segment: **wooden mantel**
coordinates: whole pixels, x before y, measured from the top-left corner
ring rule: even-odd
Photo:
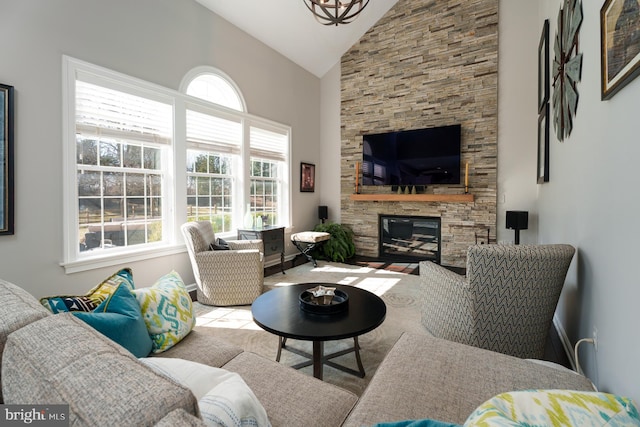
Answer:
[[[350,194],[350,200],[357,201],[386,201],[409,202],[413,201],[418,202],[454,202],[461,203],[474,202],[474,195],[469,193],[457,194],[408,194],[381,193],[377,194]]]

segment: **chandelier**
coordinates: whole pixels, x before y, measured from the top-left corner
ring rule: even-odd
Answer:
[[[346,24],[352,22],[365,7],[369,2],[369,0],[304,0],[305,4],[314,15],[317,21],[324,25],[333,25]]]

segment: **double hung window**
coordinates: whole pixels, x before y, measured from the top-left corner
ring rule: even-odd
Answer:
[[[179,92],[70,58],[64,57],[64,225],[64,267],[68,273],[184,251],[178,226],[186,221],[205,220],[212,223],[217,234],[231,238],[242,223],[248,205],[254,218],[264,219],[264,225],[288,226],[290,217],[289,188],[289,152],[291,128],[248,114],[240,91],[224,74],[210,68],[188,80],[184,92]]]

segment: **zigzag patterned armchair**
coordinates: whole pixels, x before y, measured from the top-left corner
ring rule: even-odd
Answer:
[[[420,262],[420,273],[423,306],[421,316],[422,325],[434,336],[518,357],[539,359],[543,358],[547,337],[557,304],[575,249],[569,245],[495,245],[475,245],[468,248],[466,276],[461,276],[434,263],[425,261]]]
[[[209,305],[223,306],[251,304],[262,292],[264,272],[262,251],[263,245],[262,240],[227,240],[230,250],[209,250],[210,244],[216,241],[212,225],[208,220],[184,223],[181,228],[191,262],[197,286],[197,298],[198,302]]]

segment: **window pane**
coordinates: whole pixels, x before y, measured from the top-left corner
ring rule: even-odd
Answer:
[[[77,139],[76,149],[77,163],[80,165],[97,165],[97,151],[98,141],[91,139],[86,139],[79,137]]]
[[[150,197],[157,197],[162,195],[162,180],[160,175],[151,174],[147,176],[147,195]]]
[[[145,215],[145,202],[143,198],[127,198],[127,219],[129,220],[144,219]]]
[[[125,144],[123,149],[124,163],[124,167],[131,168],[142,168],[142,147],[135,145]]]
[[[78,172],[78,195],[82,197],[83,196],[100,196],[100,172],[82,171],[82,170]]]
[[[122,221],[124,217],[124,198],[104,198],[104,222]]]
[[[196,186],[197,178],[192,176],[188,176],[187,179],[187,195],[195,195],[196,193]]]
[[[194,166],[195,172],[203,173],[207,173],[208,171],[208,156],[205,154],[200,154],[196,157],[195,161],[195,165]]]
[[[82,224],[98,223],[101,222],[102,206],[101,199],[97,198],[85,198],[79,200],[79,223]]]
[[[161,170],[162,166],[161,161],[161,155],[162,151],[158,148],[144,147],[144,168],[147,169],[157,170]]]
[[[144,174],[132,173],[128,173],[126,176],[126,194],[128,197],[133,196],[143,197],[145,195],[144,180],[145,177]]]
[[[210,179],[207,177],[198,177],[197,180],[197,194],[200,195],[209,195],[210,193]]]
[[[123,189],[124,177],[122,173],[104,172],[103,175],[103,190],[105,196],[124,196]]]
[[[121,166],[121,144],[114,142],[109,142],[101,141],[100,146],[100,166]]]
[[[203,99],[211,102],[217,104],[240,111],[244,110],[239,94],[232,84],[222,77],[213,73],[207,73],[196,77],[189,83],[186,94]]]

